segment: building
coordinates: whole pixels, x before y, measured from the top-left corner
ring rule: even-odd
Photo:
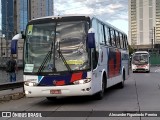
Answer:
[[[15,11],[17,18],[16,24],[15,22],[17,28],[15,29],[17,29],[17,33],[21,33],[20,32],[25,30],[26,28],[27,23],[29,19],[28,10],[29,2],[28,4],[29,0],[16,0],[15,9],[16,7]]]
[[[11,39],[14,33],[14,0],[1,0],[1,5],[2,19],[2,34],[5,34],[7,38],[7,39]]]
[[[28,21],[35,18],[47,16],[53,15],[53,0],[16,0],[17,4],[16,2],[17,20],[17,32],[20,33],[21,31],[25,31],[26,27]]]
[[[142,48],[150,48],[154,47],[155,44],[160,44],[160,0],[129,0],[129,34],[128,32],[129,43],[130,45],[137,49]]]
[[[42,17],[46,16],[53,15],[53,0],[1,0],[1,5],[2,5],[1,9],[2,13],[2,34],[5,34],[5,40],[2,41],[6,43],[2,43],[3,45],[5,44],[5,48],[3,48],[5,52],[5,56],[4,54],[3,57],[9,57],[10,51],[10,45],[12,37],[17,33],[20,33],[25,31],[26,27],[28,21],[34,18]],[[22,54],[22,50],[23,44],[21,41],[18,47],[18,52]],[[21,58],[22,58],[22,55],[17,55]]]
[[[7,36],[9,40],[12,39],[13,35],[22,31],[25,31],[26,26],[28,21],[34,18],[42,17],[47,16],[53,15],[53,0],[1,0],[2,10],[2,33],[6,35],[6,38]]]
[[[30,0],[30,7],[31,5],[30,10],[30,19],[32,19],[40,17],[48,16],[53,15],[53,0]]]

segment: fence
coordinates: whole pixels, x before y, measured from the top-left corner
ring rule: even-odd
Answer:
[[[150,61],[151,65],[160,65],[160,55],[157,51],[157,53],[150,53]]]

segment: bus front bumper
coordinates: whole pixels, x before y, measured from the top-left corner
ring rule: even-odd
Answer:
[[[139,65],[141,66],[136,65],[132,65],[132,70],[133,72],[138,71],[150,71],[150,69],[149,65]]]
[[[30,86],[24,85],[24,88],[26,97],[51,97],[66,96],[83,96],[90,95],[94,94],[91,92],[93,91],[91,85],[91,83],[88,83],[84,84],[75,85],[59,86]]]

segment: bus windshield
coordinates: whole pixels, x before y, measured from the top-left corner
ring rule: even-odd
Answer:
[[[132,58],[132,64],[139,65],[148,64],[149,62],[149,55],[144,53],[143,54],[141,53],[137,53],[133,55]]]
[[[74,21],[68,22],[63,22],[42,23],[40,23],[40,22],[36,24],[29,24],[27,27],[25,44],[24,49],[24,61],[25,65],[24,72],[56,72],[67,71],[84,70],[89,69],[89,59],[86,46],[86,36],[87,34],[85,30],[86,22],[87,21]]]

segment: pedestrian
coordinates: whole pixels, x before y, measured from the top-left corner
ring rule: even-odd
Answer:
[[[6,72],[8,73],[10,82],[16,82],[16,78],[17,64],[15,59],[14,61],[14,58],[12,54],[11,53],[10,58],[6,63]]]

